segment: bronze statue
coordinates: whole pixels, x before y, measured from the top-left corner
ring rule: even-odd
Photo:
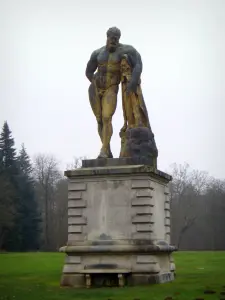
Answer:
[[[113,27],[107,31],[107,38],[106,45],[94,51],[91,55],[90,59],[87,64],[86,71],[86,75],[91,83],[89,89],[89,97],[90,103],[98,124],[98,132],[102,143],[102,147],[98,158],[106,158],[113,157],[110,148],[110,143],[113,131],[112,124],[112,118],[116,109],[117,103],[117,96],[121,77],[120,66],[123,55],[127,54],[132,64],[132,70],[131,79],[127,87],[127,94],[129,94],[136,91],[142,70],[142,63],[140,55],[134,47],[128,45],[120,44],[119,41],[121,34],[120,29]]]
[[[86,71],[86,75],[91,83],[89,87],[89,97],[90,103],[98,124],[98,131],[102,144],[98,158],[113,158],[110,148],[110,143],[113,131],[112,122],[112,118],[115,112],[117,104],[117,96],[120,82],[122,85],[122,97],[124,120],[124,125],[120,132],[121,140],[121,150],[120,157],[129,157],[138,158],[143,157],[152,160],[152,164],[156,167],[156,160],[158,153],[152,131],[150,125],[147,111],[142,93],[141,86],[142,60],[140,55],[134,47],[128,45],[120,44],[119,41],[121,34],[120,29],[113,27],[107,30],[107,38],[106,45],[92,53],[90,59],[87,64]]]

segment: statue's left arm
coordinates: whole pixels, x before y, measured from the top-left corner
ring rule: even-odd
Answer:
[[[128,49],[127,53],[132,65],[132,75],[130,83],[128,85],[128,93],[131,92],[136,92],[138,84],[139,84],[140,78],[142,72],[142,68],[143,68],[141,56],[137,50],[130,46]]]

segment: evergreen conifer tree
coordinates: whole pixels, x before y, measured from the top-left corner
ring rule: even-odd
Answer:
[[[2,170],[6,173],[5,174],[11,175],[15,174],[16,168],[16,151],[14,147],[14,140],[12,136],[7,122],[5,120],[0,137],[0,154]]]
[[[18,210],[17,212],[17,202],[18,198],[17,181],[18,177],[16,157],[16,151],[14,147],[14,140],[12,136],[7,122],[4,123],[0,137],[0,247],[8,250],[9,245],[13,242],[13,229],[15,226]]]
[[[19,224],[21,236],[21,243],[20,247],[21,247],[20,251],[36,250],[38,249],[39,233],[39,224],[40,220],[38,214],[38,209],[37,204],[35,198],[35,193],[34,182],[32,176],[32,166],[28,155],[23,144],[18,157],[18,166],[20,175],[19,178],[20,203],[19,207],[20,211]]]

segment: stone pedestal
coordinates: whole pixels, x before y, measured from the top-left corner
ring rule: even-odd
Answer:
[[[110,285],[122,286],[127,285],[139,285],[153,283],[161,283],[173,280],[175,267],[171,254],[175,249],[170,243],[170,207],[168,183],[172,179],[169,175],[159,171],[147,165],[125,165],[125,160],[115,159],[97,160],[84,161],[82,168],[65,172],[69,180],[68,187],[68,244],[59,250],[66,253],[65,263],[61,282],[61,286],[83,287]]]

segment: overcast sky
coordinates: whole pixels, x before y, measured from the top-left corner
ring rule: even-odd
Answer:
[[[106,32],[109,27],[116,26],[122,30],[121,43],[131,44],[140,52],[143,62],[142,88],[159,152],[158,164],[160,170],[167,170],[169,165],[174,162],[180,163],[187,162],[195,168],[208,171],[213,176],[225,178],[225,4],[225,0],[125,0],[121,1],[83,0],[0,0],[0,124],[7,120],[12,131],[17,147],[24,142],[28,152],[32,156],[37,153],[53,153],[61,162],[63,168],[72,161],[74,156],[87,156],[95,159],[101,147],[97,131],[95,118],[90,108],[87,91],[89,83],[85,76],[86,64],[92,51],[104,45],[106,40]],[[111,144],[114,157],[118,156],[120,149],[119,131],[123,124],[121,96],[119,92],[117,109],[113,119],[114,131]]]

